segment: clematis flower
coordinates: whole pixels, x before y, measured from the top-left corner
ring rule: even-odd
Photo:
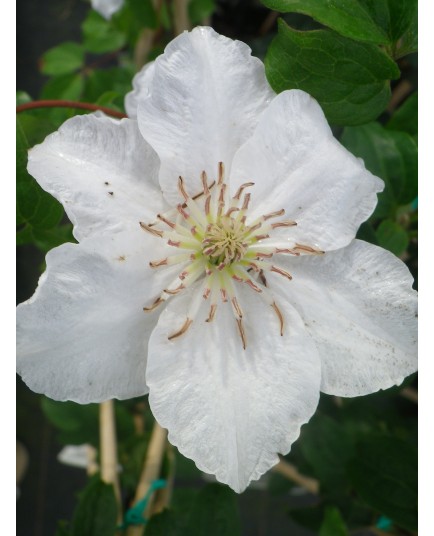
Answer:
[[[126,102],[132,119],[116,120],[98,114],[72,118],[29,153],[29,171],[44,189],[61,201],[73,224],[77,244],[65,244],[47,253],[47,268],[33,297],[18,307],[18,371],[31,389],[53,398],[84,403],[149,394],[149,403],[157,421],[169,431],[169,440],[200,468],[240,492],[277,462],[279,453],[286,454],[317,407],[320,392],[342,396],[359,396],[396,385],[416,369],[416,298],[408,268],[390,252],[354,238],[359,225],[371,215],[384,184],[334,139],[319,104],[305,92],[294,90],[276,95],[268,85],[262,64],[245,44],[218,35],[211,28],[197,28],[176,38],[156,61],[135,79],[135,89]]]
[[[120,10],[124,3],[124,0],[91,0],[91,4],[92,8],[109,21],[113,15],[113,14]]]

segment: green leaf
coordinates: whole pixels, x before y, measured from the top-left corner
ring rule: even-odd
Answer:
[[[109,87],[111,95],[117,94],[117,98],[123,98],[127,92],[131,91],[132,87],[132,79],[134,72],[124,68],[113,67],[108,69],[101,70],[97,70],[90,72],[86,80],[85,88],[83,94],[83,99],[88,102],[97,102],[101,104],[100,100],[103,95],[107,95],[107,90]]]
[[[142,28],[144,27],[156,29],[158,24],[156,15],[152,0],[127,0],[127,4],[132,15],[137,21]]]
[[[100,54],[99,53],[111,52],[122,48],[126,43],[126,34],[118,30],[108,21],[107,21],[100,15],[94,11],[90,11],[82,25],[83,39],[83,47],[89,52]]]
[[[97,477],[90,481],[86,487],[80,495],[79,502],[72,521],[72,536],[114,536],[116,531],[117,507],[113,486],[104,483]]]
[[[379,44],[384,44],[388,43],[388,38],[383,29],[378,26],[371,16],[370,12],[362,3],[357,0],[263,0],[263,3],[268,7],[277,11],[284,12],[294,12],[308,15],[322,24],[329,27],[342,35],[354,39]]]
[[[70,73],[54,77],[47,82],[43,88],[41,94],[41,99],[56,99],[79,100],[84,84],[83,77],[79,74]]]
[[[42,408],[45,415],[59,432],[58,440],[63,444],[68,444],[77,445],[85,443],[89,443],[95,446],[99,444],[99,404],[79,404],[71,401],[61,402],[44,397],[42,400]],[[120,402],[116,401],[115,406],[115,413],[117,434],[120,441],[124,438],[131,436],[134,432],[134,428],[131,415],[129,413]]]
[[[392,130],[404,131],[413,136],[418,134],[418,93],[415,92],[405,100],[405,101],[394,113],[385,127]]]
[[[299,441],[302,453],[313,469],[315,477],[320,480],[321,487],[331,493],[338,492],[347,486],[347,481],[345,471],[345,462],[349,460],[353,453],[353,444],[351,438],[343,426],[339,425],[336,421],[324,414],[317,413],[303,429],[301,437]]]
[[[413,138],[408,133],[389,130],[383,127],[378,123],[372,123],[362,126],[345,128],[341,137],[341,141],[345,147],[351,151],[354,155],[363,159],[368,170],[385,181],[385,190],[379,194],[379,201],[374,214],[375,218],[395,218],[398,207],[410,203],[417,196],[417,147]]]
[[[188,7],[189,18],[193,26],[201,23],[205,19],[211,16],[214,11],[216,7],[215,0],[190,0]]]
[[[389,517],[398,525],[409,530],[417,530],[417,452],[415,447],[397,438],[384,436],[369,436],[358,444],[356,455],[348,465],[348,473],[354,488],[367,504],[384,515]]]
[[[52,125],[32,116],[23,114],[17,117],[16,142],[17,155],[16,162],[16,173],[17,183],[16,187],[17,217],[17,224],[29,224],[38,229],[49,229],[58,224],[63,215],[63,207],[52,196],[45,192],[27,172],[27,156],[28,150],[34,143],[35,139],[41,142],[46,132]]]
[[[188,534],[191,536],[234,536],[241,535],[241,528],[235,493],[229,487],[218,484],[209,484],[202,489],[198,494],[192,508],[190,520],[190,528]]]
[[[74,238],[72,234],[72,225],[70,224],[59,225],[50,229],[42,229],[34,228],[27,223],[24,228],[17,232],[17,245],[21,245],[30,243],[34,243],[41,251],[45,252],[66,242],[75,242]]]
[[[325,511],[324,521],[323,522],[320,529],[319,536],[348,536],[348,531],[346,526],[341,516],[340,512],[337,508],[333,507],[328,507]]]
[[[390,251],[398,256],[405,252],[409,244],[409,239],[406,231],[397,223],[391,220],[383,220],[376,231],[378,241],[378,245]]]
[[[278,34],[269,47],[265,61],[266,73],[270,84],[277,93],[289,89],[302,89],[318,100],[329,122],[339,125],[353,125],[366,123],[378,117],[387,105],[390,97],[390,88],[389,79],[398,78],[400,73],[396,64],[382,51],[374,45],[352,41],[329,30],[318,30],[306,32],[300,32],[292,29],[280,19]]]
[[[84,63],[84,50],[82,45],[72,42],[65,42],[51,49],[43,54],[41,64],[41,72],[48,75],[60,75],[70,73],[82,67]]]
[[[360,0],[360,2],[369,12],[379,28],[381,28],[388,36],[390,43],[394,44],[408,31],[412,24],[417,13],[417,0]]]
[[[153,516],[146,525],[146,536],[184,536],[187,534],[178,515],[173,510],[166,510],[161,513]]]

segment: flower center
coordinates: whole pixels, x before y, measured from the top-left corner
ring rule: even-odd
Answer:
[[[187,313],[187,319],[179,330],[168,337],[171,341],[187,331],[194,319],[203,299],[211,301],[207,322],[213,321],[219,301],[230,302],[243,346],[246,349],[246,336],[243,324],[243,312],[237,296],[235,282],[247,285],[261,297],[267,305],[273,308],[280,326],[280,334],[283,335],[284,323],[283,316],[267,285],[266,272],[274,272],[291,280],[292,276],[285,270],[271,263],[270,259],[276,254],[298,255],[303,254],[323,254],[318,249],[294,242],[293,247],[288,247],[288,240],[282,240],[282,248],[266,244],[274,228],[295,226],[297,222],[290,220],[270,221],[284,215],[283,208],[248,222],[248,209],[250,201],[250,193],[243,193],[254,183],[243,183],[233,197],[229,197],[227,185],[224,180],[224,164],[219,162],[217,180],[210,183],[204,170],[201,175],[202,191],[192,198],[185,189],[183,178],[179,177],[178,186],[184,202],[168,213],[157,215],[157,221],[150,224],[139,223],[144,230],[167,241],[168,245],[177,248],[182,252],[150,263],[151,268],[177,264],[183,265],[182,270],[175,279],[145,311],[151,311],[171,297],[199,280],[201,284],[200,290],[194,295]],[[157,227],[163,223],[168,229],[162,230]]]

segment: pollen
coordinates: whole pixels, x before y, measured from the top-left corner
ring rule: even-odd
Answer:
[[[237,294],[238,285],[244,285],[261,297],[265,305],[272,309],[276,317],[276,329],[284,336],[284,317],[267,283],[264,272],[272,272],[292,281],[292,274],[272,262],[274,255],[316,255],[324,253],[311,245],[298,244],[294,239],[292,248],[287,236],[282,237],[282,231],[275,237],[275,229],[287,229],[296,226],[297,222],[290,219],[275,220],[284,216],[286,210],[280,209],[257,218],[249,218],[249,208],[252,193],[246,190],[254,186],[254,182],[247,182],[241,185],[231,198],[228,184],[225,180],[225,168],[221,161],[217,166],[217,178],[209,183],[207,172],[203,171],[198,182],[203,188],[193,196],[188,192],[183,177],[178,177],[178,189],[183,202],[164,214],[158,214],[155,221],[148,224],[139,222],[142,229],[157,238],[165,240],[168,245],[178,250],[167,258],[150,261],[150,267],[163,270],[166,266],[180,264],[179,275],[143,311],[150,312],[192,285],[198,282],[198,290],[193,296],[183,324],[167,337],[171,342],[185,334],[193,322],[204,300],[209,302],[209,313],[205,322],[218,321],[218,305],[231,308],[242,348],[247,348],[247,334],[244,323],[246,317]],[[268,245],[268,240],[274,238],[273,245]]]

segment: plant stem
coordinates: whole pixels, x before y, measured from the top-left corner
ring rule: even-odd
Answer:
[[[274,471],[279,473],[287,478],[291,480],[311,493],[318,494],[319,490],[319,482],[315,479],[303,475],[298,471],[296,467],[286,461],[281,459],[279,463],[273,467]]]
[[[154,426],[148,447],[143,468],[136,491],[133,505],[143,498],[147,493],[153,481],[159,477],[163,456],[166,444],[167,433],[165,429],[161,428],[159,424],[155,422]],[[127,531],[127,536],[142,536],[144,529],[142,526],[130,526]],[[144,518],[148,518],[152,509],[153,498],[151,497],[143,514]]]
[[[190,29],[190,23],[188,13],[188,0],[173,0],[174,25],[174,30],[175,36],[180,34],[184,31]]]
[[[18,113],[33,109],[59,107],[82,109],[90,111],[101,111],[110,116],[117,118],[125,118],[128,116],[121,112],[99,105],[88,103],[65,100],[40,100],[38,101],[34,101],[22,104],[16,107],[16,112]]]
[[[116,436],[116,431],[113,399],[100,403],[100,473],[102,481],[108,484],[113,484],[118,509],[118,521],[122,521],[122,515],[121,498],[118,477],[117,443]]]

